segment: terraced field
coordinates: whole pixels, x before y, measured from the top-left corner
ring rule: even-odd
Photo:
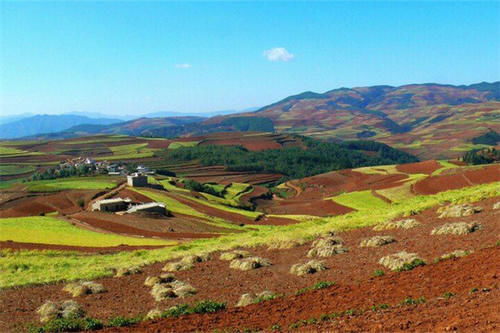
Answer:
[[[163,168],[177,175],[149,175],[147,187],[128,187],[123,176],[96,175],[23,182],[15,179],[3,187],[0,200],[0,331],[26,331],[29,323],[52,331],[51,325],[70,325],[84,331],[89,323],[108,331],[119,331],[122,322],[128,331],[212,330],[216,329],[291,330],[342,328],[340,321],[356,322],[371,312],[397,319],[402,301],[431,313],[441,296],[474,302],[470,289],[481,289],[482,304],[500,305],[490,297],[499,292],[490,273],[497,270],[484,258],[497,258],[499,235],[500,164],[468,166],[459,161],[436,160],[398,165],[384,165],[334,171],[266,187],[257,185],[259,179],[278,179],[265,174],[226,171],[220,167],[202,167],[195,162],[169,165],[166,159],[150,156],[130,160]],[[65,144],[78,152],[86,143],[106,154],[125,159],[151,149],[167,149],[172,141],[124,137],[106,137]],[[129,214],[92,211],[92,205],[98,198],[129,198],[135,203],[159,202],[165,204],[168,214]],[[37,309],[47,301],[62,302],[69,299],[76,301],[86,313],[81,319],[62,319],[41,323]],[[95,294],[91,290],[74,297],[65,290],[69,281],[90,281],[106,290]],[[62,143],[29,143],[33,147],[15,146],[21,149],[46,150]],[[483,327],[499,327],[490,311],[485,308]],[[453,279],[435,279],[436,272],[454,272]],[[143,320],[152,309],[162,319]],[[488,272],[482,275],[473,269],[474,263]],[[394,255],[403,257],[402,267],[393,269],[398,262]],[[390,330],[395,325],[391,318],[386,324]],[[365,319],[361,327],[372,328]],[[207,309],[217,309],[210,314],[202,314]],[[262,321],[262,311],[271,313]],[[150,148],[149,143],[155,141],[157,148]],[[62,157],[46,151],[47,156]],[[458,328],[468,328],[464,321]]]

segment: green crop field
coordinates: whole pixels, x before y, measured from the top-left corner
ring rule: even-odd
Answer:
[[[142,158],[152,157],[154,154],[154,150],[147,147],[149,143],[141,143],[137,144],[133,144],[114,146],[108,148],[113,152],[113,156],[100,157],[96,160],[122,160]]]
[[[26,183],[28,188],[28,191],[33,192],[47,192],[63,190],[69,189],[82,190],[101,190],[113,188],[117,185],[116,182],[109,178],[108,179],[104,178],[82,177],[77,177],[73,178],[63,178],[51,180],[34,181]]]
[[[27,165],[19,165],[4,164],[0,165],[0,176],[3,176],[18,175],[30,172],[34,172],[37,168]]]
[[[258,212],[241,209],[229,206],[223,203],[217,202],[216,200],[212,201],[210,201],[199,199],[192,197],[187,197],[185,198],[207,206],[224,211],[225,211],[242,215],[252,219],[258,218],[257,217],[262,214]],[[213,199],[218,197],[208,195],[207,196]]]
[[[172,142],[168,147],[168,149],[176,149],[184,147],[193,147],[195,146],[200,142],[196,141],[181,141],[177,142]]]
[[[112,276],[112,268],[134,265],[150,264],[182,257],[186,255],[205,252],[229,250],[240,247],[268,246],[277,242],[296,241],[303,243],[310,240],[327,231],[333,231],[340,232],[357,228],[370,226],[403,216],[408,216],[413,212],[419,212],[443,203],[456,203],[475,202],[486,198],[500,195],[499,182],[450,191],[427,196],[416,196],[395,205],[387,205],[369,210],[357,211],[343,215],[324,218],[316,218],[292,225],[282,226],[261,226],[256,230],[250,230],[244,233],[234,233],[215,238],[194,240],[177,246],[154,250],[145,250],[99,255],[78,254],[73,252],[49,251],[45,252],[27,251],[14,251],[2,250],[0,264],[0,288],[31,284],[55,282],[63,280],[90,279],[106,276]]]
[[[373,195],[370,190],[365,190],[367,191],[362,191],[346,193],[341,194],[330,199],[342,205],[353,208],[360,211],[365,210],[369,210],[379,208],[387,207],[390,205],[383,200]]]
[[[129,237],[112,234],[99,233],[76,227],[65,221],[52,217],[36,217],[0,218],[0,241],[12,240],[16,242],[39,243],[44,244],[65,245],[91,247],[105,247],[116,246],[121,244],[134,245],[172,245],[176,242],[161,240]]]
[[[31,152],[22,150],[15,148],[3,146],[0,146],[0,157],[4,158],[8,157],[23,156],[28,156],[43,155],[43,153],[37,152]]]
[[[125,136],[121,136],[117,137],[113,136],[109,137],[110,136],[104,136],[101,138],[94,138],[86,140],[67,141],[63,141],[62,143],[67,145],[84,144],[102,143],[123,141],[125,139],[129,137]]]

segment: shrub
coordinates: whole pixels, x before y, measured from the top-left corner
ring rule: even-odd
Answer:
[[[401,303],[401,304],[406,305],[414,305],[421,304],[426,302],[426,300],[423,296],[416,299],[414,299],[410,297],[404,299]]]
[[[373,274],[371,275],[374,277],[378,277],[386,275],[384,274],[386,273],[382,270],[375,270]]]
[[[225,302],[221,303],[215,301],[207,300],[201,301],[197,303],[191,308],[190,307],[189,312],[200,314],[203,313],[212,313],[224,310],[226,308],[226,304]]]
[[[317,283],[310,287],[304,288],[299,290],[294,294],[298,295],[314,290],[318,290],[327,288],[336,284],[335,282],[321,281]]]
[[[92,318],[59,318],[50,321],[43,326],[39,327],[34,326],[29,328],[29,332],[35,333],[49,333],[70,332],[89,331],[102,329],[104,326],[100,320]]]
[[[129,318],[121,316],[118,317],[116,317],[109,320],[106,326],[111,327],[125,327],[133,325],[139,323],[144,318],[141,316]]]
[[[442,297],[445,299],[449,299],[455,296],[455,293],[451,292],[445,292]]]

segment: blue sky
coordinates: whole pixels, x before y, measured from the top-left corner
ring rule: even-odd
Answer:
[[[112,114],[138,114],[160,111],[201,112],[262,106],[306,90],[321,92],[336,88],[384,84],[397,85],[428,82],[464,84],[500,80],[500,2],[431,2],[321,2],[315,3],[253,2],[184,3],[168,2],[98,2],[41,3],[37,2],[1,2],[0,105],[2,114],[36,113],[97,112]]]

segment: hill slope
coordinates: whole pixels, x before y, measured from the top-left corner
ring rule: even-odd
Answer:
[[[474,138],[490,131],[500,129],[500,82],[484,83],[467,86],[458,86],[431,84],[417,84],[398,87],[380,86],[336,89],[320,94],[312,92],[306,92],[286,98],[280,101],[264,107],[255,112],[243,115],[270,118],[278,132],[295,133],[326,138],[350,139],[371,138],[404,149],[420,157],[428,158],[435,157],[453,157],[461,155],[464,151],[470,149],[469,144]],[[205,123],[222,121],[223,117],[209,119]]]

